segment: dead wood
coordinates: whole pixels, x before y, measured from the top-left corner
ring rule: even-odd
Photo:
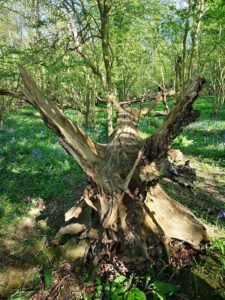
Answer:
[[[73,156],[87,174],[92,177],[97,174],[93,174],[93,164],[97,165],[99,160],[99,156],[101,156],[100,146],[84,133],[80,128],[73,124],[71,120],[65,116],[61,110],[56,106],[51,103],[40,91],[31,77],[25,70],[24,68],[20,67],[20,72],[25,88],[23,94],[24,95],[23,100],[25,100],[38,109],[46,125],[59,135],[61,139],[61,143],[66,150],[68,152]]]
[[[183,129],[196,119],[200,115],[199,111],[193,109],[192,105],[198,97],[201,90],[205,82],[204,78],[199,77],[197,80],[195,80],[187,91],[185,95],[181,100],[168,115],[165,120],[158,132],[146,139],[145,144],[145,151],[146,155],[150,160],[154,160],[154,159],[164,155],[167,151],[175,138],[183,131]]]
[[[155,100],[156,96],[157,98],[158,93],[154,94],[151,95],[145,94],[141,96],[135,97],[135,98],[131,100],[122,101],[121,100],[120,105],[125,105],[137,103],[143,103],[147,101],[151,101]],[[175,92],[172,90],[164,90],[164,95],[168,97],[172,97],[175,96]],[[160,93],[162,94],[163,91],[161,89]]]
[[[21,66],[20,71],[25,88],[23,93],[17,93],[0,91],[10,96],[25,100],[38,109],[44,122],[56,133],[60,136],[62,145],[75,159],[90,178],[90,184],[85,190],[81,199],[65,214],[65,220],[70,223],[60,230],[58,235],[69,234],[74,235],[76,238],[67,250],[65,245],[62,252],[71,254],[73,259],[90,260],[96,264],[103,256],[112,257],[117,254],[123,261],[137,260],[139,256],[142,261],[151,260],[151,249],[156,247],[166,239],[173,238],[187,242],[197,249],[208,239],[205,227],[190,211],[170,198],[160,186],[160,179],[165,176],[181,184],[192,185],[195,178],[195,171],[185,162],[179,162],[179,155],[170,152],[166,155],[173,140],[190,122],[194,121],[199,114],[192,107],[200,92],[204,82],[203,78],[198,78],[191,86],[184,97],[167,116],[165,121],[157,133],[143,141],[139,136],[135,122],[136,117],[128,103],[119,106],[113,99],[111,100],[118,109],[117,125],[107,145],[101,145],[95,142],[78,127],[41,93],[30,75]],[[162,96],[159,92],[145,112],[147,113],[161,100]]]
[[[153,115],[151,115],[151,117],[156,118],[161,118],[159,117],[163,118],[167,116],[169,114],[167,112],[159,111],[157,112]]]
[[[10,96],[11,97],[26,101],[28,100],[25,95],[22,91],[16,92],[10,90],[4,89],[0,89],[0,95]]]

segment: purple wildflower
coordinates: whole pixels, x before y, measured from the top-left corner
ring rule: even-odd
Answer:
[[[42,151],[38,149],[35,149],[33,152],[34,155],[37,156],[38,156],[42,154]]]
[[[69,293],[66,293],[65,296],[65,300],[69,300],[70,298],[70,297]]]
[[[225,218],[225,211],[220,211],[218,215],[218,218]]]
[[[224,146],[225,144],[225,131],[224,134],[223,133],[221,142]]]

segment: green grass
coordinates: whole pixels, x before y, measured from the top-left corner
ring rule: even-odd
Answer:
[[[1,226],[8,222],[8,219],[20,218],[29,209],[32,204],[32,199],[42,198],[46,201],[49,210],[54,210],[56,205],[55,198],[60,202],[60,207],[68,208],[73,204],[76,199],[76,195],[80,193],[80,187],[85,179],[84,174],[73,158],[69,156],[61,146],[57,136],[52,133],[44,124],[40,118],[35,114],[33,108],[26,107],[22,109],[9,112],[5,123],[7,130],[0,133],[0,178],[1,220]]]

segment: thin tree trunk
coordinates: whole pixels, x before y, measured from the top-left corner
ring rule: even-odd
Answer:
[[[89,118],[90,112],[91,98],[90,100],[91,94],[88,92],[85,96],[85,106],[86,108],[85,113],[85,117],[84,128],[87,130],[89,126]]]
[[[197,60],[196,62],[197,56],[198,45],[201,25],[202,14],[204,6],[204,2],[203,0],[199,0],[197,6],[197,11],[196,15],[194,14],[193,18],[195,22],[192,29],[191,36],[192,43],[190,59],[188,68],[187,81],[188,82],[189,82],[194,73],[194,75],[195,75],[197,67]]]
[[[180,101],[182,92],[182,71],[183,73],[182,59],[179,55],[175,62],[175,86],[176,102],[178,103]]]
[[[113,108],[112,97],[114,97],[113,93],[112,82],[112,62],[110,59],[110,54],[111,48],[110,50],[109,31],[109,14],[111,9],[111,5],[108,0],[101,2],[101,0],[98,0],[98,4],[101,22],[101,31],[102,51],[104,64],[105,68],[106,80],[106,97],[107,105],[108,133],[109,137],[112,134],[113,130]]]
[[[3,106],[0,105],[0,130],[3,126],[3,120],[4,110]]]
[[[185,76],[186,70],[186,64],[187,46],[187,41],[188,35],[190,28],[190,24],[189,26],[190,21],[189,20],[192,7],[192,0],[189,0],[188,3],[188,16],[186,17],[184,33],[183,40],[182,58],[181,70],[180,83],[180,93],[179,97],[181,98],[183,95],[185,88],[185,84],[186,80]]]
[[[166,93],[165,82],[164,73],[161,65],[161,69],[162,85],[162,100],[165,107],[167,113],[169,113],[169,108],[167,102]]]

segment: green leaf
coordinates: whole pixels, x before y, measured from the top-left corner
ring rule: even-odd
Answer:
[[[120,275],[122,276],[117,277],[114,281],[114,283],[119,284],[120,284],[127,280],[126,276]]]
[[[133,291],[128,291],[130,292],[126,292],[124,296],[124,300],[135,300],[135,295],[131,292]]]
[[[125,292],[126,288],[127,287],[123,287],[121,286],[119,287],[114,291],[118,294],[123,294]]]
[[[111,296],[111,300],[123,300],[123,295],[117,295],[119,294],[115,291],[113,292],[112,292]]]
[[[20,290],[16,290],[15,293],[14,293],[10,296],[9,300],[25,300],[27,299],[26,294],[24,291]]]
[[[146,279],[146,286],[150,283],[151,279],[151,276],[149,275],[147,275],[145,279]]]
[[[166,282],[160,281],[156,281],[153,283],[153,287],[156,291],[166,295],[170,295],[174,294],[179,291],[179,286],[177,286],[173,284]]]
[[[49,289],[52,287],[52,274],[50,270],[46,270],[44,273],[44,276],[45,286],[48,290]]]
[[[147,300],[146,296],[145,296],[144,292],[137,288],[132,288],[131,291],[136,296],[135,299],[140,300]]]
[[[166,298],[164,294],[159,292],[154,291],[153,294],[153,300],[166,300]]]

